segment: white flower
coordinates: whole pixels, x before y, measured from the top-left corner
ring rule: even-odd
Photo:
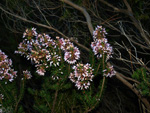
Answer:
[[[32,76],[30,71],[26,70],[27,71],[23,71],[23,74],[26,79],[31,79]]]
[[[94,32],[93,31],[93,36],[94,42],[91,43],[91,47],[93,50],[95,56],[96,54],[97,58],[100,58],[104,55],[106,55],[106,62],[111,56],[112,58],[112,48],[105,37],[105,34],[107,34],[104,28],[101,27],[103,26],[97,26]]]
[[[75,86],[79,89],[83,90],[84,89],[88,89],[90,85],[90,80],[91,82],[94,76],[92,73],[93,73],[93,69],[91,67],[89,63],[88,65],[88,63],[84,65],[85,64],[79,64],[81,63],[77,64],[77,65],[72,67],[72,68],[74,71],[72,74],[71,72],[69,78],[74,84],[75,82]]]
[[[73,64],[77,62],[77,61],[80,57],[80,52],[78,48],[73,46],[69,46],[65,52],[64,56],[64,60],[70,64]]]
[[[104,76],[109,77],[110,77],[110,78],[116,74],[116,72],[113,67],[114,66],[108,67],[108,65],[104,71],[103,69],[104,75]]]

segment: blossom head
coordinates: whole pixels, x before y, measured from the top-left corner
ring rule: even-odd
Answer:
[[[51,57],[49,66],[50,65],[51,66],[56,66],[54,67],[59,66],[61,59],[61,57],[60,56],[56,54],[56,52],[52,53],[50,53]]]
[[[105,38],[103,38],[101,39],[91,43],[91,46],[95,55],[98,57],[96,58],[100,58],[104,55],[108,56],[106,58],[107,61],[111,56],[112,52],[112,48],[108,42],[107,44],[107,39]]]
[[[23,38],[28,37],[38,36],[37,35],[36,28],[32,28],[30,29],[26,29],[24,33],[23,34]]]
[[[30,71],[26,70],[27,71],[23,71],[23,76],[24,74],[25,79],[31,79],[32,75],[31,75]]]
[[[67,47],[64,55],[64,60],[70,64],[73,64],[77,62],[77,61],[80,57],[80,52],[78,48],[73,46],[74,45],[71,45]]]
[[[57,35],[56,40],[57,38],[57,44],[58,48],[63,49],[61,50],[65,50],[65,48],[64,48],[66,43],[64,39],[65,38],[59,38]]]
[[[46,71],[45,69],[46,69],[44,65],[40,64],[38,64],[34,67],[37,67],[37,70],[36,71],[39,75],[44,76]]]
[[[103,55],[106,55],[106,62],[111,56],[112,58],[112,48],[108,42],[109,41],[105,38],[105,34],[107,34],[104,28],[101,27],[103,26],[97,26],[94,32],[93,31],[93,36],[94,42],[91,43],[91,47],[93,50],[95,56],[96,54],[97,58],[102,58]]]
[[[57,37],[58,43],[58,47],[62,49],[64,51],[66,51],[68,47],[73,46],[74,46],[73,43],[71,43],[69,39],[65,39]]]
[[[4,79],[10,81],[11,83],[14,79],[15,78],[17,77],[17,71],[13,71],[15,70],[11,68],[14,67],[12,65],[12,60],[7,58],[9,57],[6,55],[5,54],[5,53],[0,50],[0,80]]]
[[[79,64],[81,63],[77,64],[78,65],[74,66],[73,67],[74,72],[69,74],[71,75],[69,77],[72,82],[76,84],[75,85],[78,89],[85,90],[83,89],[88,89],[90,85],[90,80],[91,82],[94,76],[93,74],[93,70],[90,65],[89,63],[88,65],[88,63],[84,65],[85,64]]]
[[[111,77],[115,75],[116,73],[116,72],[113,67],[113,66],[108,67],[108,65],[104,71],[103,69],[104,75],[104,76],[109,77]]]
[[[44,34],[38,34],[38,36],[36,38],[36,42],[38,42],[39,43],[41,47],[50,48],[56,48],[56,44],[54,40],[47,34],[43,33]]]
[[[97,26],[93,32],[93,37],[94,41],[98,40],[102,38],[103,38],[107,37],[105,36],[107,33],[104,27],[103,29],[102,26],[98,26],[97,24]]]

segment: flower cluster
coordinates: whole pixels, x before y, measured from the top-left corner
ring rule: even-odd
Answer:
[[[73,43],[71,43],[69,39],[59,38],[57,35],[56,40],[57,38],[57,43],[58,47],[64,51],[68,48],[67,47],[72,45],[73,47]]]
[[[33,29],[26,29],[24,33],[23,34],[23,38],[28,37],[29,38],[33,36],[37,36],[36,28],[31,28]]]
[[[14,79],[15,78],[17,77],[17,71],[13,71],[15,70],[11,68],[14,67],[12,65],[12,60],[7,58],[9,57],[6,55],[5,54],[5,53],[0,50],[0,80],[5,79],[10,81],[11,83]]]
[[[90,65],[89,63],[88,65],[88,63],[84,65],[85,64],[79,64],[81,63],[77,64],[78,65],[74,66],[73,67],[74,72],[69,74],[71,75],[69,77],[72,82],[76,84],[74,85],[79,89],[83,90],[89,88],[90,84],[90,80],[91,82],[94,76],[93,74],[93,70]]]
[[[30,71],[26,70],[27,71],[23,71],[23,76],[24,74],[25,79],[31,79],[32,75],[31,75]]]
[[[98,57],[96,58],[102,58],[103,55],[106,55],[106,62],[111,56],[112,58],[111,54],[112,56],[112,48],[105,37],[106,37],[105,34],[107,34],[104,28],[101,27],[103,26],[97,26],[94,32],[93,33],[93,38],[94,42],[91,43],[91,46],[95,55]]]
[[[18,53],[25,56],[28,60],[30,59],[34,64],[35,62],[36,71],[39,75],[44,76],[46,72],[47,69],[51,67],[55,67],[59,66],[61,62],[59,61],[63,60],[70,64],[75,64],[80,57],[80,52],[78,48],[74,46],[75,45],[69,41],[71,40],[62,38],[56,37],[56,40],[53,39],[48,35],[44,33],[43,34],[39,34],[37,33],[35,28],[30,28],[32,29],[26,29],[26,30],[23,34],[23,38],[24,40],[19,44],[18,51],[15,51],[15,53]],[[94,42],[91,43],[91,46],[95,55],[98,57],[96,58],[101,58],[104,56],[106,62],[111,56],[112,54],[112,48],[105,37],[107,33],[103,27],[98,25],[93,33],[93,38]],[[90,85],[90,80],[91,82],[94,76],[93,74],[93,70],[91,67],[88,63],[84,65],[79,63],[73,67],[74,72],[69,75],[70,80],[75,83],[75,85],[78,89],[85,90],[83,89],[88,89]],[[104,72],[104,76],[110,76],[108,77],[114,76],[115,72],[112,67],[108,67],[102,72]],[[30,79],[32,77],[31,76],[30,72],[26,71],[24,71],[24,75],[26,79]],[[59,76],[54,74],[51,79],[57,79],[61,78]],[[61,53],[62,50],[64,54]],[[61,56],[64,55],[64,57]]]
[[[103,57],[107,60],[105,60],[107,63],[108,58],[109,60],[111,56],[112,58],[112,48],[108,42],[108,40],[107,40],[105,35],[108,33],[106,32],[105,28],[102,28],[102,26],[97,26],[94,32],[93,33],[93,38],[94,42],[91,43],[91,46],[93,50],[95,56],[96,54],[97,58],[101,58]],[[113,67],[105,67],[107,68],[103,70],[104,74],[104,76],[109,77],[113,77],[111,76],[115,75],[116,72],[114,71]]]
[[[45,69],[50,67],[53,66],[59,66],[61,57],[56,53],[56,44],[55,40],[54,40],[48,35],[44,33],[43,34],[39,34],[37,33],[35,28],[31,28],[33,29],[26,29],[26,30],[23,34],[23,36],[24,40],[19,44],[18,51],[16,51],[14,52],[23,55],[29,60],[29,59],[35,63],[37,68],[37,70],[36,72],[40,75],[44,75],[46,71]]]
[[[47,48],[56,48],[56,44],[54,40],[48,35],[44,33],[42,34],[38,34],[38,36],[36,38],[36,42],[40,44],[40,46]]]
[[[62,60],[61,55],[62,54],[58,51],[61,49],[64,53],[64,60],[70,64],[74,64],[80,57],[80,52],[78,48],[73,45],[73,43],[71,43],[69,39],[65,39],[57,37],[55,38],[58,40],[53,40],[50,36],[44,33],[43,34],[39,34],[37,33],[35,28],[30,28],[32,29],[26,29],[23,35],[24,40],[19,44],[18,51],[16,51],[14,52],[23,55],[29,60],[29,59],[35,63],[36,64],[37,70],[36,72],[40,75],[44,75],[46,71],[45,69],[46,69],[52,66],[56,66],[55,67],[60,65],[60,61]]]
[[[73,43],[71,43],[69,39],[66,39],[60,38],[60,40],[58,36],[57,38],[58,42],[58,46],[65,52],[64,55],[64,60],[70,64],[75,64],[80,57],[80,52],[78,48],[73,45]]]
[[[60,56],[56,54],[56,52],[52,53],[50,53],[51,57],[50,66],[54,65],[55,67],[58,66],[59,66],[59,62],[61,61],[61,57]]]
[[[111,77],[115,75],[116,73],[116,72],[113,67],[113,66],[108,67],[108,65],[104,71],[103,69],[104,75],[104,76],[109,77]]]
[[[102,38],[103,38],[107,37],[104,35],[108,33],[106,32],[105,28],[102,28],[102,26],[98,26],[97,24],[97,28],[96,26],[95,31],[93,31],[93,37],[94,41],[98,40]]]
[[[73,46],[68,46],[65,52],[64,56],[64,60],[70,64],[72,64],[76,63],[76,62],[80,57],[80,52],[78,48]]]
[[[45,68],[46,70],[46,66],[41,64],[38,64],[34,66],[38,68],[37,69],[36,71],[39,75],[44,76],[44,75],[46,71]]]

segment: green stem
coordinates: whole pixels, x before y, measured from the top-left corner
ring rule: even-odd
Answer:
[[[101,98],[102,94],[104,88],[105,80],[106,77],[104,75],[103,80],[101,90],[99,98]]]
[[[51,110],[51,108],[50,104],[44,95],[44,98],[48,105]],[[46,89],[44,85],[43,87],[46,92]]]
[[[17,112],[18,105],[23,95],[23,92],[20,92],[19,98],[16,104],[14,113],[18,113]],[[25,86],[24,82],[24,78],[23,80],[22,86],[21,90],[24,91],[24,84]]]
[[[56,113],[54,112],[55,110],[55,106],[58,94],[58,90],[56,90],[55,95],[54,102],[53,100],[53,105],[51,113]]]
[[[103,80],[101,90],[99,98],[101,98],[104,87],[105,81],[105,77],[104,75]],[[104,54],[103,55],[103,71],[105,68],[105,63],[104,60],[105,62]]]
[[[101,90],[99,95],[97,99],[100,99],[102,95],[104,88],[105,83],[105,79],[106,77],[104,75],[103,80]],[[86,111],[84,112],[87,113],[94,109],[96,105],[97,105],[99,100],[97,100],[95,104],[89,109]],[[102,60],[104,61],[102,61],[103,63],[103,71],[105,67],[105,63],[104,60],[105,61],[104,54]],[[98,68],[99,68],[100,64],[99,64]],[[97,69],[97,70],[98,70],[99,69]]]
[[[100,62],[96,71],[95,76],[96,76],[100,67],[101,62]]]

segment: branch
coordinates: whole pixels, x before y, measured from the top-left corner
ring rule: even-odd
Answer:
[[[114,9],[114,11],[119,12],[126,13],[127,15],[127,11],[124,9],[120,9],[107,2],[103,0],[101,0],[99,1],[106,5]]]
[[[125,79],[136,83],[139,84],[140,84],[140,82],[136,80],[129,77],[127,77],[123,75],[120,73],[120,76]]]
[[[132,10],[128,2],[126,1],[128,0],[123,0],[128,10],[128,11],[132,13]]]
[[[84,15],[86,19],[89,30],[91,34],[92,36],[93,34],[93,30],[94,32],[93,27],[91,21],[90,15],[88,13],[85,8],[82,7],[75,4],[69,0],[59,0],[69,5],[82,12]]]
[[[0,6],[0,9],[6,13],[14,17],[26,22],[31,23],[35,25],[49,29],[50,29],[56,32],[62,36],[67,39],[69,39],[69,37],[68,37],[58,30],[51,26],[49,26],[39,23],[32,21],[29,20],[20,16],[9,12],[4,9]],[[89,52],[90,50],[86,47],[83,45],[72,39],[70,39],[70,40],[82,48]]]
[[[127,8],[128,9],[120,9],[103,0],[101,0],[99,1],[110,7],[114,9],[114,11],[123,13],[129,16],[129,17],[132,21],[134,25],[139,31],[141,35],[144,39],[147,45],[150,45],[150,41],[146,34],[145,35],[144,29],[143,29],[141,24],[133,15],[133,13],[131,7],[127,1],[125,0],[123,0]]]
[[[6,13],[21,20],[26,22],[34,24],[38,26],[39,26],[53,30],[61,35],[65,38],[69,38],[66,36],[62,33],[53,27],[49,26],[39,23],[32,21],[29,20],[20,16],[9,12],[4,9],[0,6],[0,9]]]
[[[42,12],[41,10],[34,0],[33,1],[39,11],[42,15],[49,26],[51,26],[49,22],[45,16]]]
[[[133,91],[144,104],[146,106],[148,113],[150,113],[150,104],[148,100],[140,95],[138,90],[132,87],[134,86],[131,84],[121,76],[121,73],[117,72],[116,73],[116,78],[118,79],[129,88]],[[111,66],[111,64],[109,63],[106,65]]]
[[[53,102],[53,106],[51,112],[52,113],[54,113],[55,109],[55,106],[58,94],[58,90],[56,90],[55,93],[55,97]]]

